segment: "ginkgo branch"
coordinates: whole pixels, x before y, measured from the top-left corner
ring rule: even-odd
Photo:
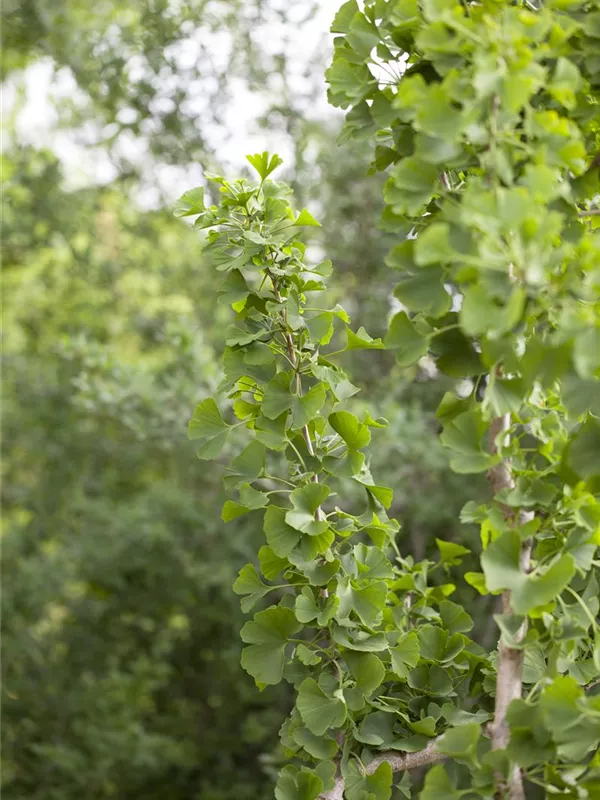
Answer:
[[[300,396],[302,393],[301,380],[298,361],[294,345],[293,337],[289,330],[286,330],[285,337],[289,360],[295,371],[296,393]],[[301,430],[309,455],[313,458],[315,454],[308,425],[304,425]],[[282,299],[277,282],[273,275],[269,273],[272,282],[274,295],[278,304],[282,304]],[[317,521],[324,519],[323,511],[319,505],[315,512],[315,518]],[[282,314],[284,325],[287,329],[287,313],[284,307]],[[319,482],[318,475],[314,474],[311,479],[314,484]]]
[[[441,737],[436,737],[422,750],[410,753],[399,753],[395,751],[388,751],[378,754],[365,768],[366,774],[370,775],[374,773],[382,763],[389,763],[394,773],[410,770],[440,762],[448,757],[437,750],[437,745]],[[322,800],[342,800],[345,786],[343,776],[338,776],[332,789],[321,795]]]
[[[495,713],[491,728],[492,750],[506,749],[510,738],[507,716],[508,708],[513,700],[521,699],[522,693],[523,650],[511,647],[500,637],[498,650]],[[515,484],[509,459],[505,458],[489,470],[488,477],[495,495],[504,490],[513,489]],[[506,783],[499,779],[500,788],[497,798],[506,797],[510,800],[525,800],[521,771],[518,765],[514,765]],[[490,448],[493,454],[497,454],[502,446],[506,444],[511,421],[508,413],[492,420],[490,427]],[[514,517],[514,509],[502,504],[503,513],[506,519],[523,525],[533,517],[532,512],[520,512],[516,521]],[[529,570],[531,551],[531,542],[524,542],[521,548],[520,559],[521,568],[525,573]],[[502,596],[502,611],[506,614],[512,613],[510,591],[505,591]],[[517,643],[524,638],[527,629],[525,621],[516,635]]]

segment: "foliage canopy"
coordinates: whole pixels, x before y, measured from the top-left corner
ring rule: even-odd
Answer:
[[[395,294],[401,304],[383,341],[351,328],[345,311],[318,301],[332,263],[308,264],[299,229],[317,224],[309,211],[293,212],[285,186],[268,178],[276,157],[249,156],[261,180],[230,182],[214,175],[219,204],[194,209],[197,227],[209,229],[206,251],[223,280],[221,296],[237,314],[226,336],[223,389],[232,403],[233,419],[209,399],[198,405],[189,429],[203,459],[216,456],[233,429],[245,426],[253,439],[228,467],[225,482],[238,495],[223,508],[223,520],[264,508],[265,543],[254,562],[243,568],[234,587],[247,611],[266,596],[271,603],[244,626],[242,664],[260,688],[286,680],[297,689],[295,708],[281,730],[282,743],[296,762],[279,773],[277,800],[314,800],[318,797],[389,800],[394,773],[447,759],[429,770],[420,797],[527,797],[541,785],[550,793],[591,799],[600,789],[600,700],[594,690],[600,676],[596,547],[600,542],[600,360],[599,124],[600,64],[598,53],[600,12],[596,3],[562,0],[543,4],[441,0],[357,3],[349,0],[334,18],[335,56],[328,73],[330,102],[348,110],[344,136],[371,138],[376,143],[374,167],[388,172],[382,226],[397,239],[387,263],[401,275]],[[438,405],[442,440],[457,474],[487,473],[494,497],[476,497],[461,510],[461,521],[481,526],[480,572],[461,570],[465,546],[440,541],[438,561],[408,557],[396,547],[397,522],[387,516],[393,491],[373,478],[366,449],[386,421],[346,410],[355,388],[337,362],[343,352],[392,350],[401,368],[426,358],[456,383]],[[469,636],[473,621],[461,605],[451,601],[458,579],[485,595],[502,594],[498,650],[483,647]],[[363,506],[343,502],[347,485],[363,487]],[[410,780],[406,772],[398,789],[410,797]],[[435,579],[455,567],[458,578]]]

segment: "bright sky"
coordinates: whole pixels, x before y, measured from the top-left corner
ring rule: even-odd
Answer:
[[[77,101],[78,93],[74,79],[66,68],[54,74],[51,61],[42,59],[28,68],[23,76],[10,80],[3,88],[3,106],[6,120],[17,102],[19,82],[24,83],[25,102],[18,114],[16,122],[16,134],[22,143],[51,147],[64,162],[68,184],[74,188],[92,182],[110,182],[117,174],[105,150],[86,146],[86,142],[93,142],[98,130],[69,131],[56,128],[57,116],[51,101],[64,97]],[[234,167],[244,163],[245,153],[266,150],[278,152],[286,161],[291,159],[291,146],[287,135],[281,130],[258,130],[254,124],[266,101],[249,93],[243,82],[236,79],[231,82],[233,100],[226,110],[224,126],[230,135],[225,139],[221,131],[212,131],[212,143],[221,162]],[[300,98],[307,83],[301,73],[310,63],[321,63],[322,45],[341,0],[320,0],[319,10],[313,19],[302,25],[279,26],[275,23],[258,32],[262,47],[275,53],[284,34],[290,42],[286,50],[292,65],[289,91]],[[144,205],[153,206],[160,202],[160,195],[174,198],[191,185],[201,181],[201,167],[186,169],[165,165],[151,171],[141,198]],[[149,163],[142,139],[121,137],[122,154],[139,164]],[[327,105],[324,77],[318,102],[306,109],[307,116],[320,117],[337,113]],[[197,43],[191,39],[183,43],[176,55],[183,69],[197,54]],[[212,35],[210,45],[217,52],[223,45],[222,37]]]

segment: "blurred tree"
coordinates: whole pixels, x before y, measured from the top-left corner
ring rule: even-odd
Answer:
[[[16,180],[5,188],[4,427],[4,653],[4,792],[11,798],[149,797],[255,798],[268,779],[257,756],[272,749],[280,715],[256,699],[238,665],[237,634],[242,620],[228,586],[256,531],[248,522],[223,538],[219,519],[220,485],[215,473],[199,471],[184,436],[184,422],[199,393],[215,382],[212,351],[204,335],[209,278],[198,266],[199,247],[192,233],[166,213],[139,213],[112,189],[65,193],[60,187],[60,169],[51,154],[27,150],[11,154]]]
[[[207,164],[240,121],[231,117],[232,108],[251,105],[252,113],[273,110],[269,126],[281,128],[277,115],[290,116],[290,81],[294,81],[294,102],[307,108],[318,91],[324,97],[321,64],[325,64],[324,33],[314,42],[319,64],[298,63],[289,60],[293,39],[310,23],[319,5],[316,1],[298,0],[282,3],[277,0],[150,0],[87,2],[83,0],[7,0],[2,9],[4,44],[1,63],[3,80],[10,77],[18,83],[28,76],[20,71],[35,64],[43,64],[67,86],[54,97],[58,123],[67,127],[85,143],[109,153],[120,175],[136,174],[156,163],[186,165],[194,162]]]

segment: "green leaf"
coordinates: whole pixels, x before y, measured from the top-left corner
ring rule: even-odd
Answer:
[[[430,661],[442,662],[447,640],[447,632],[438,627],[431,625],[424,625],[419,628],[418,635],[421,658]]]
[[[375,80],[365,64],[351,64],[343,58],[336,58],[326,72],[326,77],[329,84],[328,99],[332,105],[346,108],[351,104],[359,104],[363,97],[371,91],[376,85]]]
[[[385,259],[386,265],[393,269],[401,271],[403,273],[415,273],[416,264],[414,256],[415,243],[415,239],[407,239],[400,244],[393,247],[390,251]]]
[[[488,546],[481,556],[481,561],[485,576],[486,584],[490,591],[518,588],[526,578],[520,567],[520,560],[521,542],[518,532],[514,530],[504,532]]]
[[[263,529],[264,530],[267,542],[271,547],[276,555],[282,558],[286,558],[297,545],[301,537],[301,533],[287,524],[285,520],[286,514],[286,510],[271,505],[267,510],[265,514]]]
[[[322,660],[319,655],[304,644],[300,644],[296,646],[295,655],[302,663],[308,666],[314,666],[319,664]]]
[[[489,594],[486,584],[485,579],[485,574],[478,572],[466,572],[464,576],[466,582],[474,588],[475,588],[478,593],[482,595],[486,595]]]
[[[596,417],[600,417],[600,393],[599,388],[600,384],[598,380],[583,380],[574,375],[567,375],[561,380],[562,390],[562,398],[568,413],[571,417],[576,418],[583,414],[587,411],[591,411]]]
[[[257,416],[254,422],[254,426],[256,439],[270,449],[275,450],[282,450],[287,446],[286,427],[287,412],[283,412],[280,416],[273,419],[270,419],[261,414]]]
[[[444,273],[441,268],[431,267],[414,274],[408,275],[394,288],[394,296],[408,309],[415,312],[423,312],[436,318],[442,316],[450,310],[452,300],[450,295],[444,287]]]
[[[315,800],[322,794],[324,787],[323,780],[314,772],[305,768],[298,769],[290,765],[283,768],[280,772],[275,790],[275,796],[276,800]]]
[[[450,566],[461,564],[463,556],[470,554],[471,551],[463,546],[453,542],[449,542],[436,538],[436,544],[440,553],[441,562]]]
[[[308,728],[302,727],[295,730],[293,735],[296,743],[302,747],[313,757],[320,760],[333,758],[336,754],[338,750],[338,746],[334,739],[322,736],[318,736],[311,732]]]
[[[285,516],[286,523],[295,529],[313,536],[322,535],[329,527],[328,522],[316,520],[315,515],[318,509],[331,493],[329,487],[323,484],[311,483],[293,490],[290,494],[290,500],[295,510],[287,512]]]
[[[453,378],[467,378],[485,371],[480,357],[474,348],[473,343],[459,330],[454,329],[442,331],[437,330],[430,343],[430,350],[436,357],[436,365],[441,372]],[[453,313],[447,316],[455,321],[457,315]]]
[[[383,581],[373,581],[362,588],[353,581],[349,580],[340,580],[338,584],[337,593],[340,603],[337,618],[342,619],[348,617],[353,610],[363,623],[369,627],[376,623],[384,607],[387,595],[387,587]]]
[[[371,653],[364,653],[348,651],[344,657],[356,682],[357,687],[366,695],[371,694],[375,689],[381,685],[385,675],[385,669],[382,663],[378,657]]]
[[[222,521],[226,523],[231,521],[251,511],[248,507],[235,501],[227,500],[222,507],[221,516]]]
[[[297,597],[295,603],[295,611],[296,617],[302,624],[308,624],[315,619],[320,627],[327,626],[336,613],[339,602],[335,595],[329,595],[323,602],[323,599],[315,600],[313,592],[309,587],[305,586]]]
[[[420,800],[457,800],[462,796],[462,792],[457,792],[446,771],[442,765],[436,765],[427,772],[423,789],[419,796]]]
[[[487,427],[478,411],[472,410],[459,415],[452,419],[443,429],[440,439],[443,445],[453,451],[453,455],[451,459],[451,467],[455,472],[468,474],[487,471],[498,460],[482,449],[482,438],[487,431]]]
[[[348,800],[390,800],[392,791],[392,768],[388,762],[383,762],[372,775],[364,774],[356,761],[351,760],[348,764],[344,773],[345,785],[345,795]]]
[[[446,263],[456,258],[458,254],[455,251],[450,242],[450,228],[448,224],[443,222],[434,222],[427,227],[417,238],[415,243],[414,252],[415,263],[422,267],[434,264]]]
[[[238,595],[249,595],[241,601],[241,610],[245,613],[249,612],[256,603],[264,596],[271,591],[271,587],[263,583],[253,564],[247,564],[239,571],[238,576],[233,586],[234,593]]]
[[[365,59],[369,58],[371,51],[380,44],[381,35],[378,30],[376,25],[367,19],[364,15],[359,13],[353,19],[347,36],[347,40],[351,48]]]
[[[434,665],[429,671],[429,682],[432,693],[441,697],[450,695],[453,691],[453,683],[447,668],[446,666],[440,666]]]
[[[582,764],[587,753],[598,748],[600,733],[598,721],[597,698],[592,698],[586,703],[583,690],[572,677],[560,676],[543,689],[539,702],[541,715],[545,727],[551,732],[553,740],[558,746],[558,754],[563,759]]]
[[[334,626],[332,632],[334,641],[350,650],[355,650],[361,652],[381,652],[388,649],[388,643],[386,638],[383,633],[374,634],[358,629],[345,628],[338,626]]]
[[[475,336],[485,333],[489,336],[493,334],[502,334],[512,330],[521,320],[524,311],[526,295],[523,287],[514,287],[505,304],[501,305],[492,299],[484,287],[478,285],[469,288],[465,295],[459,316],[462,328],[468,335]]]
[[[248,444],[240,454],[232,461],[227,474],[224,479],[226,484],[229,488],[239,486],[242,484],[248,484],[255,480],[263,473],[265,465],[265,446],[261,443],[255,440]],[[257,499],[254,495],[252,499],[246,490],[246,498],[242,498],[242,502],[247,505],[246,499],[252,503]],[[255,509],[262,506],[254,505]]]
[[[452,758],[472,760],[476,759],[476,753],[481,733],[481,727],[477,724],[471,723],[448,729],[438,741],[436,747],[440,752],[445,754]]]
[[[568,464],[578,475],[587,480],[600,476],[600,422],[589,415],[587,420],[574,435],[568,446],[567,455]],[[597,387],[600,393],[600,380]]]
[[[198,187],[188,191],[181,196],[173,212],[176,217],[182,217],[200,214],[205,210],[204,199],[204,187]]]
[[[355,16],[359,11],[358,5],[356,0],[347,0],[338,10],[335,16],[330,29],[331,33],[349,33],[351,23]]]
[[[473,627],[473,620],[465,610],[461,606],[450,601],[444,600],[438,605],[444,628],[448,630],[451,634],[458,633],[462,633],[470,631]]]
[[[576,93],[580,90],[582,83],[582,76],[577,66],[571,61],[561,56],[557,61],[555,71],[551,81],[548,87],[548,91],[551,96],[568,109],[573,109],[577,106]]]
[[[326,391],[324,386],[319,383],[313,387],[303,396],[295,399],[292,409],[292,428],[299,429],[309,424],[318,414],[326,399]]]
[[[389,579],[394,578],[394,573],[391,564],[385,555],[379,548],[367,546],[363,543],[359,543],[354,548],[353,552],[357,569],[357,575],[360,577],[374,579],[378,578]]]
[[[290,386],[291,375],[286,372],[280,372],[268,384],[265,390],[262,406],[262,411],[265,417],[274,420],[286,411],[291,410],[292,414],[292,429],[299,429],[303,427],[316,417],[326,398],[326,390],[322,384],[317,384],[308,391],[303,397],[292,393]]]
[[[198,457],[205,460],[214,459],[219,455],[228,437],[231,427],[223,419],[213,398],[208,398],[196,406],[193,416],[188,425],[188,439],[200,442],[200,447],[197,453]]]
[[[277,155],[270,156],[268,152],[266,151],[261,154],[247,155],[246,158],[255,169],[263,181],[279,166],[283,163],[283,160]]]
[[[318,536],[306,536],[301,540],[299,548],[290,554],[289,559],[304,575],[312,586],[325,586],[336,575],[340,567],[340,562],[337,558],[330,561],[317,557],[327,552],[334,540],[334,533],[329,529],[325,534]]]
[[[384,341],[386,348],[395,350],[396,360],[400,366],[409,366],[428,353],[429,339],[419,333],[405,312],[399,312],[392,318],[389,329]]]
[[[313,369],[313,375],[318,379],[327,383],[338,401],[342,402],[357,393],[359,389],[350,383],[343,372],[328,367],[320,366],[315,366]]]
[[[312,678],[307,678],[299,685],[296,706],[307,728],[314,734],[318,736],[324,735],[328,729],[340,727],[346,719],[346,707],[344,702],[336,697],[330,698]]]
[[[410,773],[406,770],[402,775],[400,781],[394,784],[395,789],[407,800],[411,800],[412,794],[412,781]]]
[[[314,772],[320,777],[323,782],[325,791],[331,791],[334,787],[334,782],[337,769],[336,765],[333,761],[329,760],[327,761],[322,761],[314,767]]]
[[[291,392],[290,386],[291,374],[284,372],[280,372],[269,382],[265,390],[262,405],[262,412],[264,416],[270,419],[278,418],[282,413],[290,409],[293,403],[294,397]]]
[[[357,740],[367,745],[380,747],[383,746],[390,747],[396,738],[394,731],[395,718],[392,714],[381,711],[370,713],[363,719],[358,732],[355,736]]]
[[[403,159],[391,169],[390,177],[384,188],[384,197],[395,213],[416,216],[422,208],[432,197],[437,187],[439,172],[436,166],[425,162],[412,156]]]
[[[347,339],[346,350],[365,349],[383,349],[384,346],[381,339],[373,339],[366,331],[364,327],[360,327],[356,333],[349,328],[347,328]]]
[[[451,143],[458,138],[462,130],[468,123],[467,115],[453,104],[449,95],[447,88],[438,84],[434,84],[429,87],[426,100],[421,105],[416,114],[416,122],[418,129],[433,137],[437,137]]]
[[[309,319],[305,319],[305,323],[310,335],[312,341],[321,344],[328,344],[334,332],[333,321],[333,313],[326,311]]]
[[[219,301],[229,305],[234,305],[238,303],[243,303],[249,295],[250,290],[242,274],[238,270],[234,270],[228,273],[217,294]]]
[[[320,227],[320,223],[311,215],[307,209],[303,209],[297,218],[294,223],[295,226],[314,227]]]
[[[441,712],[443,717],[453,726],[459,726],[474,723],[478,725],[483,724],[491,718],[492,714],[482,710],[472,713],[463,710],[456,707],[450,703],[445,703],[442,707]]]
[[[371,435],[367,425],[360,423],[357,417],[346,411],[338,411],[329,415],[329,422],[333,428],[342,438],[350,450],[359,450],[367,446],[371,440]]]
[[[519,588],[513,591],[512,598],[513,611],[517,614],[527,614],[530,610],[548,603],[555,599],[569,584],[575,573],[575,564],[573,558],[570,554],[564,554],[542,573],[535,573],[528,576],[524,584]]]
[[[569,583],[575,572],[574,560],[570,554],[564,554],[542,572],[538,571],[527,575],[520,569],[520,559],[521,541],[517,531],[511,530],[504,532],[488,546],[481,557],[481,561],[488,591],[511,590],[511,604],[515,614],[527,614],[536,607],[542,606],[555,599]]]
[[[518,412],[524,403],[529,392],[526,388],[525,383],[522,379],[500,379],[493,375],[485,391],[485,404],[490,407],[494,416],[501,416],[505,414]]]
[[[600,324],[579,333],[575,339],[573,355],[573,362],[578,375],[583,379],[591,379],[600,377]],[[598,391],[600,394],[600,385]]]
[[[255,615],[253,620],[246,623],[242,629],[241,636],[242,640],[250,646],[243,648],[241,659],[242,666],[258,683],[273,685],[279,683],[282,679],[285,660],[285,650],[288,643],[288,639],[300,630],[301,626],[290,609],[281,607],[272,607]]]
[[[259,550],[258,556],[261,572],[267,580],[272,580],[289,566],[288,558],[282,558],[276,555],[272,548],[264,544]]]
[[[269,499],[267,494],[258,490],[247,484],[243,484],[240,488],[240,501],[250,510],[257,510],[265,507],[269,504]]]
[[[521,766],[526,767],[552,760],[555,755],[555,748],[551,740],[551,736],[545,727],[539,708],[521,700],[514,700],[509,707],[507,715],[511,734],[507,753]]]
[[[390,649],[392,670],[401,680],[406,680],[408,676],[408,672],[416,666],[419,660],[420,655],[419,640],[415,631],[402,635],[395,647]]]
[[[389,509],[393,499],[393,491],[390,487],[378,486],[358,476],[354,479],[365,487],[368,493],[380,503],[385,509]]]

